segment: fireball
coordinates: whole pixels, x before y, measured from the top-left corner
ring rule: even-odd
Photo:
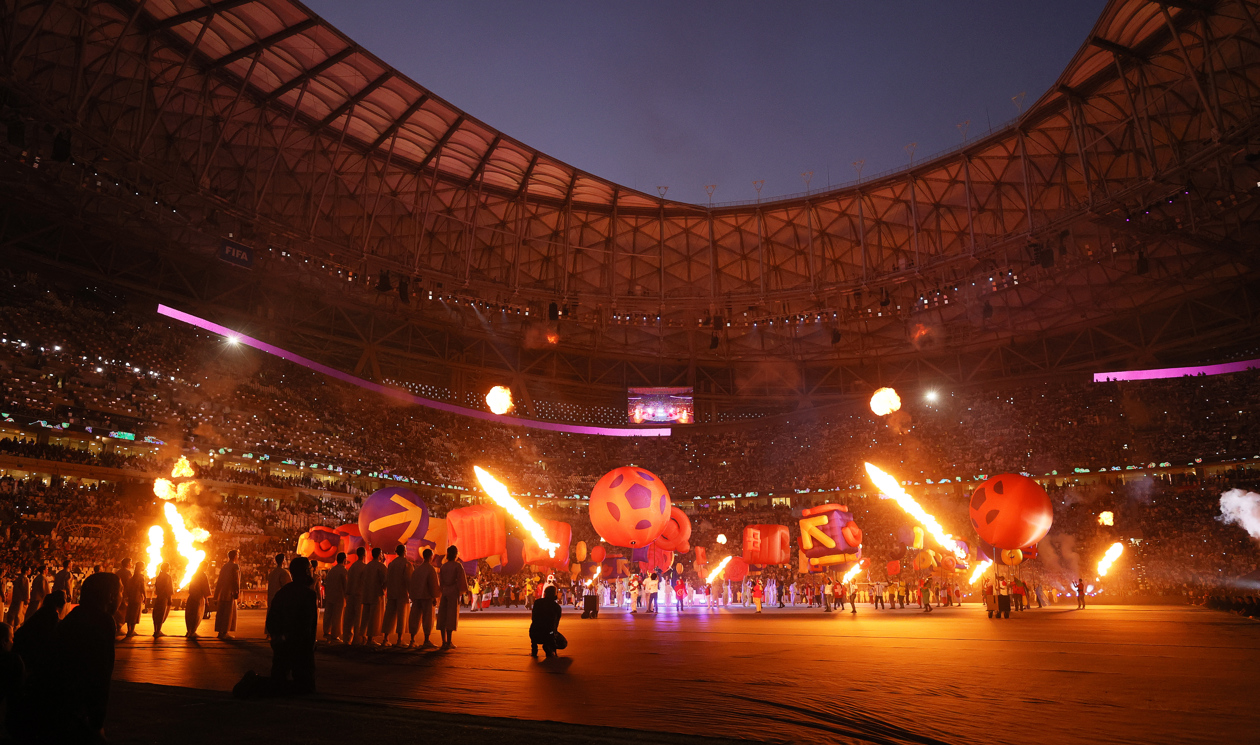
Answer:
[[[1123,543],[1117,542],[1111,545],[1098,565],[1098,575],[1100,578],[1106,576],[1110,568],[1123,552]]]
[[[163,512],[175,538],[177,553],[187,561],[183,576],[178,586],[181,590],[187,587],[206,556],[205,551],[194,544],[206,542],[210,536],[209,532],[200,528],[188,528],[182,516],[173,502],[186,500],[200,489],[194,480],[176,483],[160,478],[155,480],[153,489],[155,496],[164,501]],[[147,551],[154,566],[160,565],[164,543],[163,531],[160,526],[154,525],[149,530],[150,544]],[[195,473],[186,457],[182,456],[172,468],[171,478],[191,478]]]
[[[710,573],[706,579],[706,584],[712,584],[722,573],[733,557],[727,556],[721,560],[715,569]]]
[[[511,496],[506,486],[497,480],[492,474],[478,466],[474,466],[474,471],[477,478],[484,491],[501,507],[522,524],[540,548],[547,551],[553,559],[560,545],[549,538],[544,529],[516,499]]]
[[[510,389],[504,386],[499,385],[490,389],[485,398],[487,405],[492,412],[497,415],[502,415],[507,413],[515,407]]]
[[[1098,519],[1098,524],[1105,526],[1114,526],[1114,514],[1110,511],[1104,511],[1099,514]]]
[[[901,401],[895,390],[886,386],[875,391],[870,401],[870,405],[872,412],[879,416],[886,416],[901,409]]]

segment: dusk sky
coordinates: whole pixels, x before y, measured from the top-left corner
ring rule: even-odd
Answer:
[[[762,198],[805,190],[801,173],[813,170],[812,190],[854,180],[854,161],[864,159],[863,178],[908,164],[907,143],[917,142],[916,161],[962,142],[959,124],[970,119],[969,138],[1004,124],[1018,113],[1011,97],[1026,91],[1026,107],[1044,93],[1083,43],[1105,4],[1097,0],[1059,0],[1053,3],[971,2],[493,2],[486,0],[438,3],[409,0],[306,0],[309,6],[366,48],[456,106],[526,144],[597,175],[654,194],[658,185],[669,185],[668,198],[706,203],[705,184],[717,184],[714,202],[756,198],[752,181],[764,178]]]

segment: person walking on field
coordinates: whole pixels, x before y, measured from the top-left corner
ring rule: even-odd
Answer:
[[[760,580],[756,580],[753,585],[751,594],[756,608],[756,613],[762,613],[762,602],[764,598],[764,590]]]
[[[185,606],[186,638],[193,639],[198,638],[198,630],[205,614],[207,602],[212,595],[209,578],[203,565],[197,571],[190,583],[188,596]]]
[[[169,572],[169,564],[163,562],[159,567],[158,574],[155,579],[154,594],[154,600],[152,610],[152,618],[155,638],[161,637],[165,635],[162,631],[162,627],[169,614],[175,590],[173,580]]]
[[[632,613],[637,613],[637,608],[639,599],[641,582],[639,575],[636,573],[631,578],[629,584],[629,589],[630,597],[629,606]]]
[[[410,578],[414,571],[411,562],[405,557],[406,549],[402,544],[395,548],[395,559],[388,565],[386,573],[386,590],[384,620],[382,630],[384,634],[383,644],[388,645],[391,627],[397,636],[395,647],[402,647],[408,607],[408,588]]]
[[[932,612],[933,583],[932,578],[929,576],[924,579],[921,590],[922,594],[922,603],[924,608],[924,612]]]
[[[463,566],[458,560],[458,548],[453,545],[447,548],[446,559],[439,573],[439,580],[441,596],[438,612],[437,625],[442,637],[442,651],[456,648],[453,642],[453,632],[457,630],[460,601],[468,589],[468,580]]]
[[[125,589],[127,600],[127,608],[126,621],[127,627],[126,638],[134,637],[136,627],[139,623],[144,607],[145,600],[147,596],[147,577],[144,573],[145,567],[144,563],[137,562],[132,576]]]
[[[342,619],[346,604],[347,579],[346,556],[345,552],[339,552],[336,557],[336,564],[326,572],[323,582],[324,598],[323,636],[327,642],[337,642],[342,640]]]
[[[1074,586],[1077,592],[1077,596],[1078,604],[1077,609],[1083,609],[1086,607],[1085,596],[1086,587],[1082,579],[1078,578],[1074,584]]]
[[[215,601],[216,605],[215,630],[220,640],[229,640],[233,638],[230,634],[236,630],[237,605],[241,587],[241,570],[236,561],[238,553],[234,548],[228,552],[228,560],[220,570],[215,587]]]
[[[420,649],[433,649],[437,647],[430,640],[434,622],[434,606],[441,594],[441,590],[437,571],[432,563],[433,551],[427,548],[422,553],[421,560],[411,574],[408,584],[408,594],[411,600],[409,624],[410,642],[408,647],[414,647],[417,631],[423,629],[423,642]]]
[[[656,573],[652,572],[644,585],[646,596],[646,612],[653,613],[657,613],[657,607],[659,584]]]
[[[124,558],[120,563],[121,569],[115,574],[122,584],[123,590],[122,598],[115,612],[115,616],[116,624],[121,632],[126,622],[127,612],[127,608],[126,589],[130,582],[132,574],[131,568],[133,561],[129,558]]]

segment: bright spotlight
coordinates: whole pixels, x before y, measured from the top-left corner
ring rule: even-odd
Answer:
[[[935,403],[938,399],[938,395],[936,391],[930,389],[925,395],[926,400],[930,403]]]
[[[232,335],[227,336],[227,342],[234,345],[239,344],[240,340],[239,336]]]

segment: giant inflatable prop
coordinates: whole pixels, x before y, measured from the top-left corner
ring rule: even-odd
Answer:
[[[801,532],[801,549],[813,567],[833,566],[858,561],[861,557],[862,532],[845,506],[829,504],[803,509],[799,523]]]
[[[589,502],[589,515],[594,530],[610,544],[630,548],[646,546],[660,537],[671,514],[670,497],[664,483],[655,475],[645,469],[636,467],[620,467],[602,476],[592,490]]]
[[[999,549],[1018,549],[1036,543],[1047,534],[1053,522],[1053,507],[1043,488],[1033,479],[1016,474],[1001,474],[985,480],[974,492],[969,503],[969,514],[972,525],[981,539]]]
[[[474,505],[451,510],[446,516],[448,544],[458,546],[461,561],[468,562],[483,558],[502,555],[506,552],[506,539],[505,514],[501,509],[487,505]]]
[[[669,518],[665,524],[661,534],[655,541],[656,545],[665,550],[680,553],[687,553],[690,549],[689,541],[692,533],[692,527],[688,516],[682,510],[675,506],[671,506]]]
[[[760,565],[774,565],[791,563],[789,528],[785,525],[767,524],[757,524],[744,527],[742,559],[749,564]]]
[[[389,552],[397,545],[404,544],[413,537],[424,537],[428,529],[429,511],[424,501],[411,490],[399,487],[387,487],[377,491],[368,497],[361,508],[358,523],[360,536],[372,547],[379,547]]]

